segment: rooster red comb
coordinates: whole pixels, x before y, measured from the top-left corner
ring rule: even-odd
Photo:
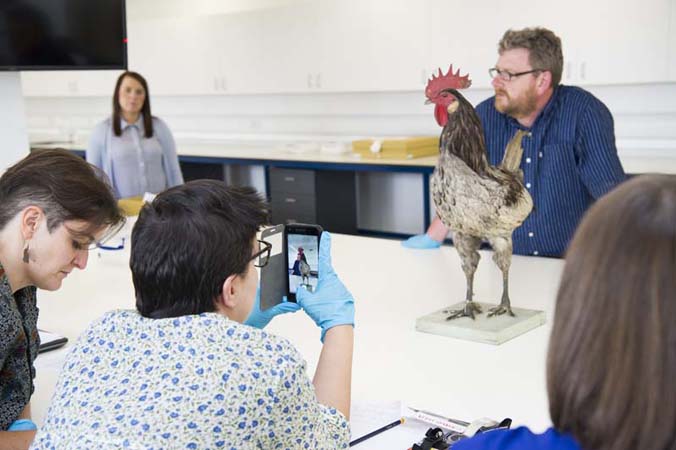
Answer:
[[[454,89],[462,89],[467,88],[472,84],[468,74],[464,76],[460,77],[460,69],[458,69],[454,75],[453,70],[453,66],[451,64],[447,73],[444,75],[440,67],[437,75],[432,74],[432,76],[429,80],[425,92],[426,96],[429,97],[433,96],[442,90],[451,88]]]

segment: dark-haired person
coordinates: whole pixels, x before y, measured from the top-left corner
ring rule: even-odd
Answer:
[[[674,323],[676,316],[676,175],[648,175],[630,179],[595,203],[584,217],[566,254],[566,261],[558,294],[547,360],[547,380],[550,411],[553,428],[541,435],[534,434],[526,428],[488,433],[457,443],[453,450],[534,450],[538,449],[581,450],[663,450],[676,448],[676,330]]]
[[[89,326],[67,358],[45,421],[32,448],[163,448],[290,449],[347,448],[350,434],[346,418],[349,414],[354,313],[353,298],[335,274],[330,261],[330,235],[322,233],[319,254],[319,282],[315,293],[300,289],[297,294],[298,303],[320,328],[323,347],[313,380],[309,380],[303,358],[288,340],[244,324],[254,307],[258,283],[257,266],[266,265],[271,247],[255,238],[260,226],[267,222],[267,208],[252,188],[230,188],[215,180],[197,180],[166,190],[142,208],[132,233],[131,268],[136,295],[136,311],[112,311]]]
[[[177,156],[175,142],[167,125],[160,119],[151,115],[150,96],[146,80],[137,72],[124,72],[118,77],[113,96],[113,112],[111,117],[98,124],[92,132],[86,154],[87,161],[102,169],[110,178],[118,198],[142,196],[147,192],[156,194],[166,189],[184,183]]]
[[[56,291],[72,270],[86,268],[89,249],[124,221],[110,187],[102,180],[103,174],[80,158],[64,150],[46,150],[32,153],[8,169],[0,178],[0,290],[0,448],[27,448],[35,433],[35,426],[31,421],[29,402],[34,390],[33,380],[35,376],[34,361],[38,353],[39,339],[37,328],[36,288]]]
[[[558,257],[563,254],[581,218],[588,207],[626,178],[616,150],[613,118],[607,107],[590,93],[578,87],[560,85],[563,68],[563,57],[560,40],[552,31],[542,28],[527,28],[522,30],[507,30],[498,45],[499,57],[495,67],[490,70],[495,95],[479,104],[476,109],[484,130],[484,136],[490,165],[498,165],[502,161],[506,145],[518,130],[526,130],[530,133],[521,141],[524,150],[521,165],[524,175],[524,183],[534,201],[534,209],[524,222],[513,234],[513,250],[515,254]],[[401,243],[407,248],[438,248],[446,237],[448,230],[436,216],[425,234],[414,236]]]

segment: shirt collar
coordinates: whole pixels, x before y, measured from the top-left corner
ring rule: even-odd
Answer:
[[[141,113],[138,118],[134,123],[128,123],[121,115],[120,117],[121,125],[121,129],[124,130],[130,126],[134,126],[139,129],[142,129],[143,119],[143,114]]]

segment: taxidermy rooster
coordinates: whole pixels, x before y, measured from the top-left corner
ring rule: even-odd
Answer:
[[[467,283],[467,288],[464,308],[451,311],[448,320],[460,317],[470,317],[474,319],[475,313],[481,313],[481,307],[473,301],[473,279],[480,257],[478,250],[483,239],[487,240],[494,250],[493,259],[503,274],[503,291],[500,305],[489,310],[489,317],[506,313],[513,316],[508,290],[508,277],[512,253],[512,233],[525,219],[533,208],[531,196],[523,185],[523,173],[519,168],[523,151],[521,141],[526,132],[519,130],[508,144],[503,160],[499,166],[488,165],[487,155],[481,123],[473,107],[457,90],[471,86],[467,75],[461,77],[458,70],[454,75],[451,66],[445,76],[441,70],[429,80],[425,92],[428,102],[435,104],[435,118],[443,130],[440,137],[440,156],[432,177],[432,194],[438,216],[447,228],[453,231],[453,241],[461,260]]]

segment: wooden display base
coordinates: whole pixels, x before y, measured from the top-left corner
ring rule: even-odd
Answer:
[[[476,315],[475,321],[467,317],[463,317],[446,321],[449,313],[445,311],[462,309],[466,303],[462,302],[416,319],[416,326],[417,331],[467,340],[498,345],[540,326],[546,322],[546,315],[544,311],[524,309],[512,307],[515,317],[504,315],[491,317],[487,317],[488,310],[497,305],[493,304],[479,303],[484,313]]]

